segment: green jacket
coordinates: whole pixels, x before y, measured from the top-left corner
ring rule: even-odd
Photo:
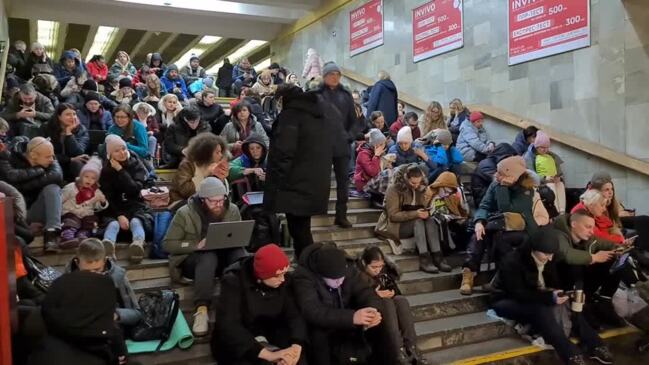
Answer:
[[[488,188],[475,213],[474,220],[476,222],[481,221],[486,222],[490,214],[510,212],[521,214],[526,224],[526,230],[528,234],[533,233],[538,227],[533,214],[533,199],[534,193],[531,183],[525,183],[525,186],[530,185],[529,189],[520,185],[512,187],[501,186],[496,180]]]
[[[559,236],[559,260],[565,261],[568,265],[588,265],[592,263],[591,254],[600,251],[612,250],[616,247],[614,243],[598,238],[593,237],[588,240],[578,242],[574,242],[571,233],[571,229],[569,223],[570,214],[565,214],[556,218],[554,224],[554,228],[561,232]]]
[[[180,281],[182,277],[180,266],[185,259],[193,252],[194,252],[199,241],[205,238],[202,233],[202,219],[197,205],[191,197],[187,204],[178,210],[172,220],[163,241],[163,248],[170,254],[169,259],[170,273],[173,280]],[[241,221],[241,216],[238,208],[235,204],[230,203],[228,210],[223,218],[223,222]]]

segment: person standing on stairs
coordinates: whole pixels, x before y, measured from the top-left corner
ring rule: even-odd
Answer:
[[[195,312],[192,330],[195,336],[206,336],[209,331],[209,318],[208,311],[214,295],[215,283],[214,278],[227,267],[246,255],[244,248],[236,248],[216,250],[202,250],[205,246],[208,227],[210,223],[241,221],[241,217],[238,207],[228,199],[228,191],[222,181],[215,177],[211,176],[204,179],[200,184],[197,193],[190,198],[185,206],[181,207],[173,218],[163,241],[163,249],[170,253],[169,263],[171,276],[174,281],[181,282],[185,278],[193,279]]]
[[[423,171],[415,164],[401,166],[395,173],[393,182],[388,188],[385,198],[385,208],[380,217],[375,230],[378,235],[393,241],[400,246],[400,239],[414,237],[419,255],[419,269],[428,273],[437,273],[441,270],[445,272],[450,272],[451,268],[444,260],[441,252],[438,226],[425,205],[425,192],[427,183]]]
[[[333,166],[336,178],[337,194],[335,224],[343,228],[350,228],[352,225],[347,218],[347,206],[350,182],[349,173],[349,163],[351,156],[350,145],[356,135],[353,130],[356,123],[356,115],[354,103],[351,93],[341,84],[341,70],[335,62],[331,61],[325,64],[323,68],[323,84],[317,91],[326,103],[325,110],[327,122],[326,129],[332,137],[333,159]]]
[[[305,248],[314,243],[311,231],[311,216],[326,213],[329,197],[332,153],[330,135],[321,132],[327,128],[323,110],[324,106],[315,92],[304,92],[294,85],[288,84],[279,87],[276,93],[282,104],[282,110],[273,126],[270,146],[268,152],[264,190],[264,209],[270,213],[285,213],[290,234],[294,242],[296,260]]]

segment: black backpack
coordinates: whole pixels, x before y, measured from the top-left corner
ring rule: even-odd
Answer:
[[[158,351],[169,337],[179,311],[179,296],[175,291],[162,289],[157,291],[149,292],[143,294],[138,301],[143,317],[139,324],[131,331],[131,338],[135,341],[139,341],[160,340],[160,343],[156,351]]]

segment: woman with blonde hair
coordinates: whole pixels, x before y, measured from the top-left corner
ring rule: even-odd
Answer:
[[[420,125],[420,129],[423,136],[419,139],[425,140],[429,137],[435,129],[447,129],[445,118],[443,113],[443,109],[440,103],[436,101],[432,101],[429,105],[425,112],[423,120]]]

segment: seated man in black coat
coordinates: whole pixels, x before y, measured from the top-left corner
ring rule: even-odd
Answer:
[[[200,118],[209,124],[213,133],[219,135],[225,126],[229,122],[229,118],[225,114],[223,109],[216,101],[216,96],[215,91],[207,89],[201,92],[201,96],[200,99],[196,99],[195,104],[200,113]]]
[[[60,186],[63,182],[63,175],[61,167],[56,160],[53,146],[48,140],[42,137],[36,137],[29,141],[21,141],[16,143],[10,152],[5,145],[0,144],[0,180],[5,181],[17,188],[24,197],[28,208],[27,219],[29,223],[44,223],[44,237],[45,251],[58,252],[58,241],[61,222],[61,211],[62,207]]]
[[[522,323],[531,324],[533,329],[542,336],[545,341],[553,346],[565,364],[586,364],[582,350],[570,341],[564,330],[565,323],[561,325],[556,318],[557,306],[566,305],[570,298],[560,289],[561,283],[553,257],[560,253],[559,242],[560,232],[547,226],[533,234],[527,242],[517,249],[510,252],[504,257],[494,280],[491,306],[498,315]],[[569,317],[581,343],[581,347],[585,349],[589,357],[603,364],[612,364],[612,355],[593,328],[588,324],[578,307],[573,302],[573,308],[578,310],[569,312]]]
[[[217,321],[211,344],[214,355],[220,365],[257,365],[281,362],[290,365],[306,363],[303,347],[306,343],[308,337],[306,324],[296,305],[288,275],[289,261],[283,250],[273,243],[259,249],[253,257],[248,257],[226,269],[221,282],[221,290],[217,307]]]
[[[471,185],[472,195],[475,206],[479,206],[480,202],[484,196],[489,186],[494,181],[494,177],[497,170],[497,164],[505,158],[516,155],[516,151],[510,144],[504,143],[500,143],[495,148],[484,160],[480,161],[471,178]]]
[[[388,336],[383,332],[387,329],[382,325],[382,302],[372,289],[366,284],[353,264],[347,265],[345,252],[329,244],[315,243],[305,248],[300,257],[298,267],[295,272],[295,289],[297,302],[309,326],[310,334],[310,342],[309,365],[336,365],[349,363],[351,357],[356,357],[373,364],[398,365],[397,354],[382,356],[381,352],[388,348]],[[369,350],[366,337],[371,341],[373,360],[368,360]]]

